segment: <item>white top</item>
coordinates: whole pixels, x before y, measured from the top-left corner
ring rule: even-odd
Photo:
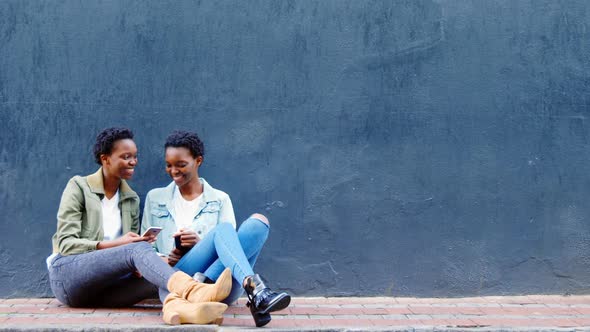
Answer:
[[[119,207],[119,193],[118,189],[114,196],[110,200],[106,196],[101,200],[102,208],[103,229],[104,233],[104,240],[112,240],[117,238],[122,235],[122,226],[121,211]]]
[[[174,199],[175,223],[178,231],[179,229],[186,228],[184,229],[191,228],[194,218],[198,214],[203,196],[202,194],[196,198],[190,201],[186,200],[181,194],[179,190],[178,186],[175,186],[174,193]]]

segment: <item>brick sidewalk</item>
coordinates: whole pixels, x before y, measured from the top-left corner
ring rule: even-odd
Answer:
[[[287,328],[293,330],[338,330],[355,329],[375,330],[382,329],[409,330],[431,329],[446,330],[485,328],[489,330],[510,328],[517,330],[523,329],[552,330],[563,328],[570,330],[590,330],[590,296],[517,296],[511,297],[438,298],[294,298],[290,307],[283,311],[274,313],[270,328]],[[100,326],[107,330],[112,329],[120,329],[124,326],[166,328],[161,319],[161,304],[154,302],[146,302],[133,308],[121,309],[80,309],[64,307],[54,299],[0,299],[0,331],[8,327],[17,329],[77,326]],[[240,328],[254,328],[253,320],[244,304],[244,299],[240,299],[238,305],[228,308],[221,330]],[[200,330],[218,330],[217,326],[201,326]]]

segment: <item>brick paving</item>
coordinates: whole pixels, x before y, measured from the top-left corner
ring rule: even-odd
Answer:
[[[331,298],[294,298],[290,307],[280,312],[273,313],[273,321],[264,329],[315,330],[398,330],[403,331],[432,330],[464,330],[469,329],[482,330],[590,330],[590,295],[572,296],[535,296],[451,298],[337,297]],[[55,299],[25,299],[0,299],[0,330],[35,330],[35,327],[82,330],[86,327],[100,327],[104,330],[129,330],[128,326],[166,329],[161,319],[161,304],[155,301],[147,301],[131,308],[120,309],[90,308],[71,308],[63,306]],[[244,299],[240,299],[237,305],[230,307],[224,316],[224,323],[220,326],[200,326],[201,330],[213,331],[218,330],[251,329],[255,327]],[[183,331],[190,327],[182,326]]]

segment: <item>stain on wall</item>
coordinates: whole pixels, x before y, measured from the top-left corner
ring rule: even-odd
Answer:
[[[271,218],[271,236],[255,268],[275,287],[300,295],[460,296],[541,293],[583,293],[589,291],[590,204],[590,164],[588,116],[590,99],[590,3],[583,1],[465,1],[461,0],[339,1],[47,1],[9,0],[0,2],[0,230],[0,297],[50,296],[44,259],[50,252],[60,194],[70,176],[90,174],[96,168],[89,151],[99,129],[117,124],[134,129],[141,159],[132,185],[143,199],[149,189],[169,183],[163,168],[163,140],[172,129],[191,129],[202,135],[207,151],[201,173],[212,185],[230,194],[239,220],[257,211]]]

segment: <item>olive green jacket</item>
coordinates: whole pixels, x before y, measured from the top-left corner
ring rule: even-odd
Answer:
[[[102,167],[95,173],[86,177],[76,176],[70,179],[62,195],[57,216],[57,231],[52,239],[53,253],[58,253],[62,255],[80,254],[96,250],[97,244],[104,239],[101,201],[105,194],[104,189]],[[139,229],[139,197],[123,179],[119,188],[119,207],[121,211],[122,223],[122,233],[133,232],[137,233]]]

